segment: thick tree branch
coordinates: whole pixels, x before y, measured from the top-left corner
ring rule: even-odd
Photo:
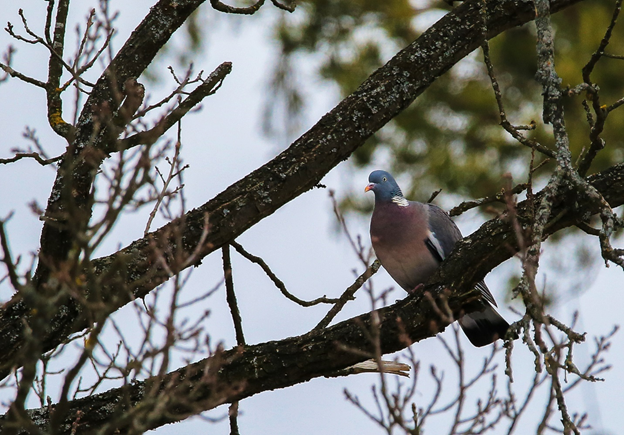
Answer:
[[[362,85],[280,155],[233,185],[202,206],[112,255],[93,262],[95,282],[91,282],[111,306],[120,307],[135,297],[143,296],[183,267],[189,267],[188,262],[174,262],[186,253],[193,253],[200,259],[234,239],[246,230],[319,182],[323,176],[360,146],[374,133],[404,109],[437,78],[483,42],[481,1],[467,1],[455,9],[373,74]],[[18,297],[0,311],[0,374],[4,377],[17,363],[16,358],[23,343],[21,332],[23,320],[32,317],[31,309]],[[528,1],[510,0],[488,2],[487,25],[489,39],[509,28],[533,20],[535,13],[534,4]],[[90,326],[89,316],[73,299],[59,307],[58,314],[46,322],[49,327],[42,344],[45,350],[53,349],[71,334]],[[116,64],[118,58],[127,60],[128,53],[134,53],[144,68],[151,59],[149,55],[125,46],[114,62],[118,67],[116,80],[137,75],[139,67],[125,68],[122,63]],[[42,238],[42,252],[49,248],[52,241],[67,248],[68,241],[56,227],[46,224]],[[103,75],[90,98],[115,103],[107,77]],[[511,254],[505,247],[505,256],[484,262],[490,269],[478,268],[481,277]],[[153,38],[151,27],[141,24],[131,38]],[[164,2],[160,2],[145,21],[154,20],[166,11]],[[559,0],[552,3],[553,11],[575,4],[578,0]],[[154,253],[163,253],[171,263],[165,268],[157,266]],[[204,217],[210,215],[209,232],[202,246],[197,246],[204,230]],[[191,3],[178,3],[177,14],[190,13]],[[90,173],[74,183],[91,182]],[[56,179],[55,191],[63,188],[63,180]],[[513,239],[513,233],[509,232],[507,243]],[[138,61],[134,59],[129,64],[135,65]]]
[[[146,397],[145,391],[153,391],[154,382],[158,382],[160,393],[166,391],[168,406],[160,421],[154,422],[153,428],[182,419],[203,409],[208,410],[221,404],[245,398],[263,391],[291,386],[321,376],[330,375],[336,371],[367,359],[367,355],[374,350],[367,331],[371,326],[371,314],[366,314],[338,324],[321,332],[221,352],[212,357],[171,373],[163,378],[134,383],[102,394],[71,402],[69,416],[61,427],[67,429],[58,433],[69,434],[78,411],[83,412],[75,434],[88,433],[104,426],[114,413],[119,421],[124,421],[118,413],[130,411],[127,401],[115,399],[126,396],[133,406],[144,400],[159,400],[159,397]],[[393,352],[405,347],[402,331],[408,334],[414,342],[429,337],[444,329],[446,325],[441,323],[432,329],[432,319],[436,318],[436,312],[429,299],[422,295],[404,300],[378,311],[381,320],[380,329],[380,340],[383,353]],[[471,290],[466,293],[453,295],[449,300],[450,307],[457,310],[465,302],[478,296]],[[46,408],[30,411],[33,420],[43,424],[47,421],[50,410]],[[108,430],[117,429],[121,433],[125,433],[124,426]],[[178,386],[172,390],[168,387],[173,383]],[[437,286],[431,285],[426,288],[432,291]],[[110,407],[110,403],[119,403],[118,407]]]

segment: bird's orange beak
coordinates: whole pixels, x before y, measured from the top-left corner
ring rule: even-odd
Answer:
[[[365,187],[365,192],[367,192],[371,190],[375,187],[375,184],[373,183],[369,184]]]

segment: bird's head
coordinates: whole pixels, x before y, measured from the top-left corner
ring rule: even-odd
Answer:
[[[367,192],[372,190],[375,194],[375,198],[378,200],[391,200],[396,197],[403,197],[402,192],[395,180],[388,172],[381,170],[375,170],[369,176],[369,183],[364,190]]]

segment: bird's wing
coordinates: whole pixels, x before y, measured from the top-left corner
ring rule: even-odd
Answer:
[[[435,258],[442,262],[447,255],[452,251],[457,241],[462,238],[462,234],[456,225],[448,215],[448,214],[438,207],[429,203],[429,229],[431,234],[425,241],[427,247]],[[475,286],[481,293],[484,299],[492,305],[497,306],[493,296],[484,281],[480,281]]]
[[[433,233],[430,232],[426,239],[424,241],[425,245],[431,254],[436,260],[439,264],[444,260],[445,256],[444,252],[439,242]]]
[[[428,204],[429,219],[428,222],[429,230],[431,234],[426,242],[428,247],[431,243],[436,249],[439,257],[443,260],[453,249],[457,241],[462,238],[462,234],[456,225],[446,213],[438,207],[432,204]]]

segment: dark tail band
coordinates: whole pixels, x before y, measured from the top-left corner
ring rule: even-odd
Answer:
[[[498,339],[504,337],[509,325],[505,319],[496,312],[494,308],[488,304],[487,308],[482,311],[478,311],[472,312],[463,316],[459,319],[459,323],[465,334],[474,346],[481,347],[492,343]]]

